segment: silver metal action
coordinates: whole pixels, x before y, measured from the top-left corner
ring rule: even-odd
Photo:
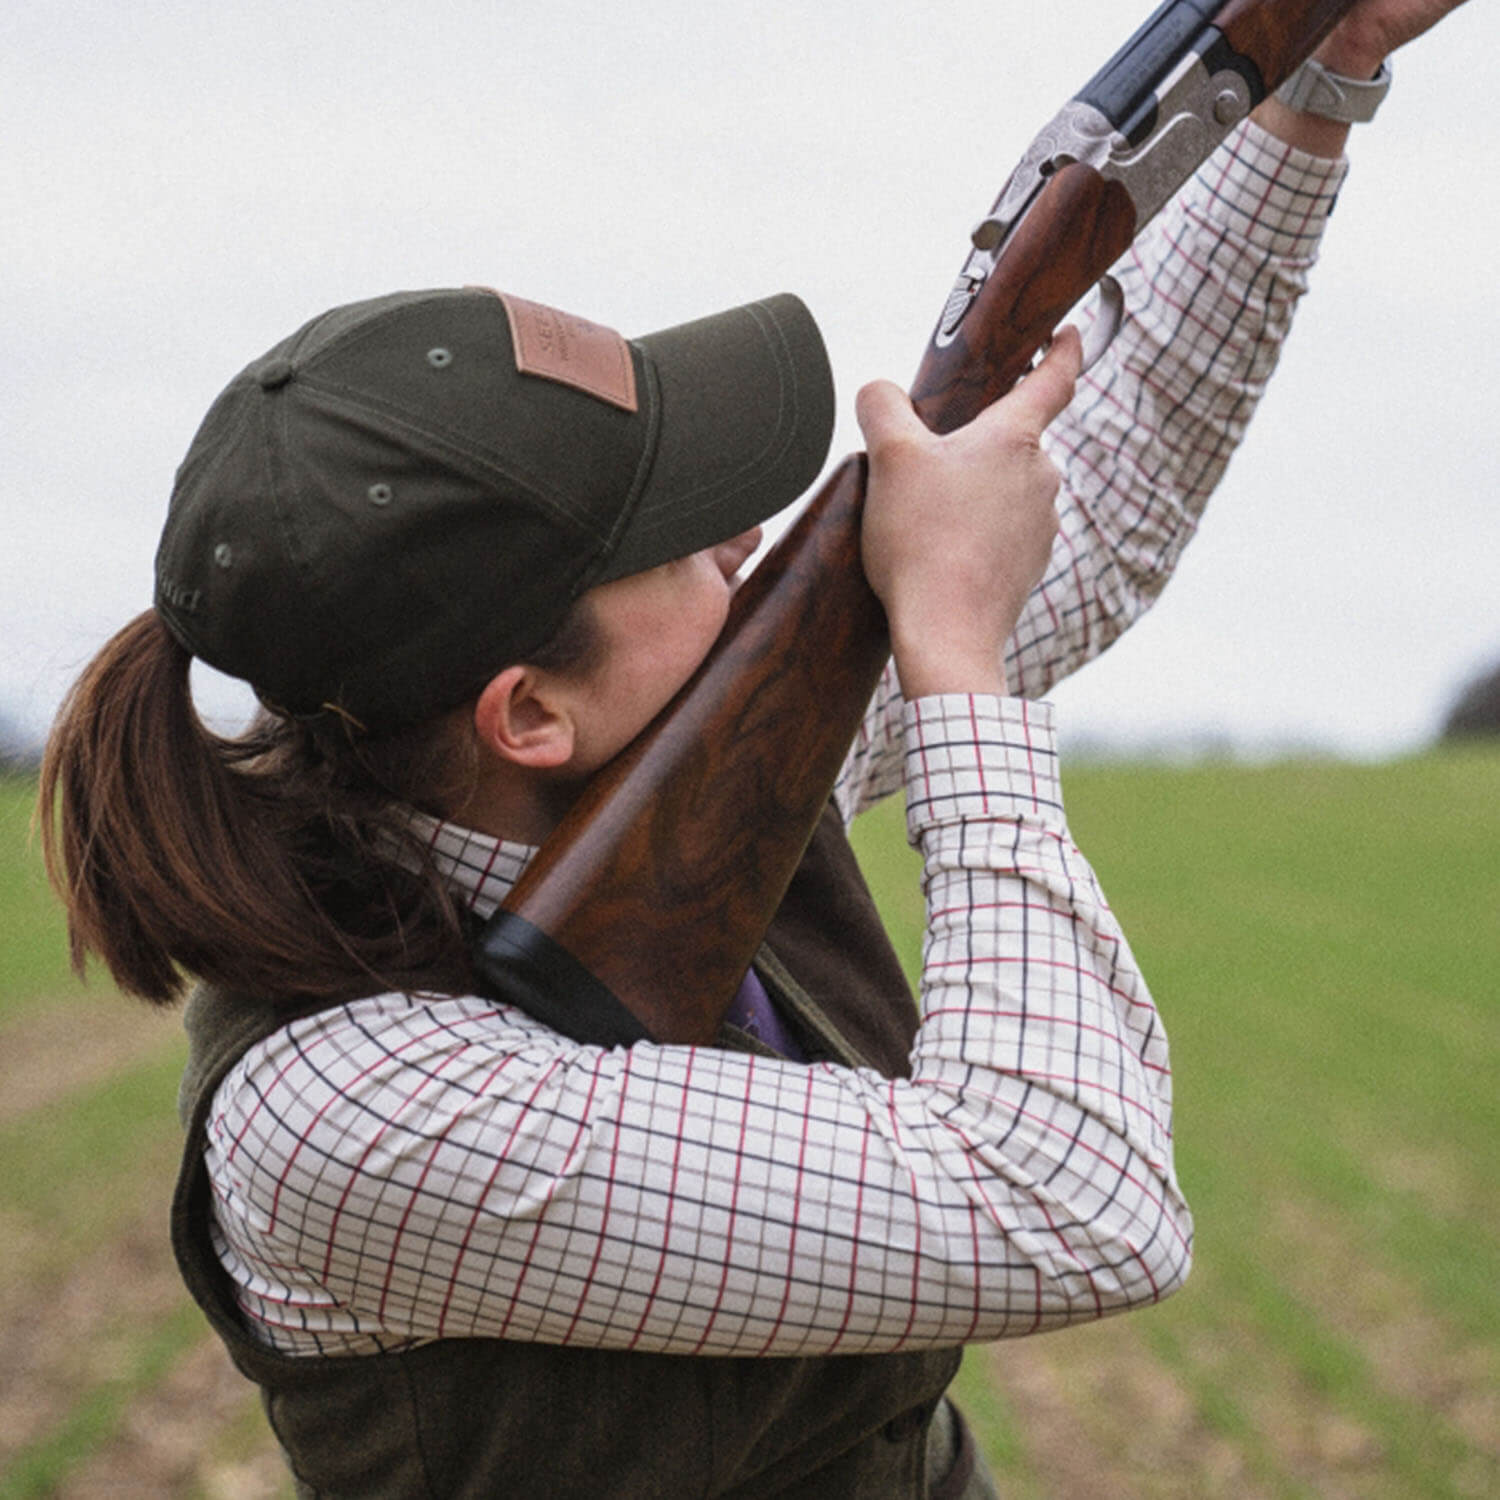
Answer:
[[[1151,219],[1254,104],[1245,78],[1230,67],[1211,73],[1201,52],[1185,55],[1159,85],[1155,93],[1156,117],[1149,134],[1133,146],[1096,107],[1075,99],[1069,102],[1032,142],[990,211],[972,232],[972,248],[952,288],[933,339],[938,347],[948,346],[1009,241],[1053,175],[1064,166],[1078,161],[1094,168],[1106,180],[1118,182],[1128,191],[1139,227]]]

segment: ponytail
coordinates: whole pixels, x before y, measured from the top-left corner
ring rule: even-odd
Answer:
[[[473,986],[460,916],[397,808],[382,768],[399,767],[397,795],[408,795],[435,766],[452,766],[452,746],[429,726],[393,746],[353,749],[289,720],[264,713],[241,738],[224,739],[205,727],[192,704],[189,653],[170,635],[155,611],[146,611],[117,634],[86,669],[58,713],[41,772],[39,814],[47,873],[67,906],[72,965],[82,973],[88,953],[98,955],[122,990],[161,1005],[177,999],[189,974],[221,986],[276,997],[336,1001],[387,989],[434,988],[461,992]]]

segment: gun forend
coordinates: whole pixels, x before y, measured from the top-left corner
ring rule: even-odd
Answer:
[[[1085,275],[1084,291],[1101,281],[1110,265],[1234,127],[1311,51],[1349,6],[1349,0],[1167,0],[1036,136],[972,235],[972,245],[938,320],[912,393],[920,415],[937,431],[961,426],[1013,385],[1078,299],[1036,292]],[[1079,211],[1090,241],[1085,246],[1028,231],[1028,220],[1056,221],[1058,213]],[[1086,168],[1090,183],[1073,182],[1066,206],[1058,201],[1058,183]],[[977,340],[964,332],[971,318],[986,330]],[[994,354],[996,329],[1005,340],[1006,358]],[[1029,310],[1024,321],[1013,310],[1019,299]]]

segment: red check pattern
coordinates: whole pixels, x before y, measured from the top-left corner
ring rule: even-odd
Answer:
[[[829,1065],[805,1066],[710,1050],[649,1046],[611,1052],[569,1044],[519,1012],[478,999],[382,996],[296,1022],[249,1052],[216,1095],[208,1153],[225,1258],[255,1326],[280,1348],[305,1353],[377,1348],[442,1336],[492,1336],[662,1351],[749,1354],[872,1352],[1020,1333],[1154,1300],[1181,1281],[1189,1260],[1189,1219],[1171,1172],[1167,1046],[1153,1006],[1087,865],[1066,835],[1048,706],[962,696],[920,700],[907,709],[906,787],[911,834],[924,853],[931,918],[923,1025],[910,1083]],[[432,824],[437,852],[481,912],[504,897],[519,851],[453,828]]]
[[[1029,1333],[1153,1301],[1179,1285],[1189,1265],[1191,1221],[1172,1172],[1169,1056],[1159,1017],[1092,872],[1066,831],[1047,705],[961,696],[902,703],[892,680],[878,694],[837,790],[847,816],[897,788],[905,791],[910,835],[923,854],[928,928],[912,1080],[701,1049],[649,1046],[610,1052],[572,1044],[519,1012],[481,999],[382,995],[293,1023],[248,1052],[216,1092],[205,1151],[216,1200],[216,1241],[251,1326],[272,1346],[294,1354],[368,1352],[444,1336],[481,1336],[684,1353],[782,1355],[887,1351]],[[1168,576],[1272,369],[1342,172],[1243,128],[1121,268],[1131,317],[1052,439],[1066,481],[1054,562],[1011,643],[1011,680],[1032,696],[1100,650],[1149,604]],[[531,851],[432,823],[433,852],[476,912],[497,906]]]
[[[1060,526],[1048,570],[1017,625],[1007,656],[1007,683],[1018,695],[1034,699],[1101,652],[1150,607],[1165,585],[1245,432],[1280,353],[1348,165],[1308,155],[1247,124],[1239,128],[1113,270],[1126,298],[1126,319],[1109,352],[1081,381],[1074,401],[1043,439],[1064,477],[1057,504]],[[839,793],[848,818],[898,787],[902,700],[894,672],[889,671],[855,748]]]

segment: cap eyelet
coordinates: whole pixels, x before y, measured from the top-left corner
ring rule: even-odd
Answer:
[[[221,542],[215,547],[213,555],[214,562],[220,569],[227,569],[232,566],[233,554],[231,546],[226,542]]]
[[[426,357],[429,364],[436,369],[444,369],[453,363],[453,355],[449,349],[442,347],[436,347],[428,351]]]
[[[257,374],[258,383],[266,391],[276,390],[288,383],[294,377],[294,368],[290,361],[284,358],[276,358],[262,365]]]
[[[390,504],[394,497],[392,488],[389,484],[381,482],[371,485],[367,492],[367,499],[374,505],[382,507]]]

